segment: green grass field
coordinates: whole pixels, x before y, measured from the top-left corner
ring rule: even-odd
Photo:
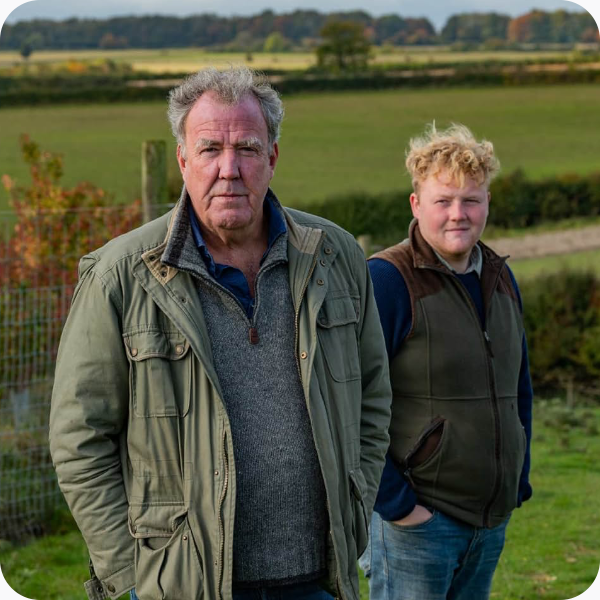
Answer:
[[[595,133],[600,130],[600,85],[386,91],[291,96],[284,99],[286,110],[280,146],[280,160],[272,186],[285,204],[299,206],[304,202],[353,191],[377,192],[410,188],[403,164],[404,151],[410,137],[419,134],[426,124],[434,120],[441,128],[453,121],[468,124],[476,134],[493,141],[506,173],[520,166],[530,176],[536,178],[570,172],[584,174],[597,169],[600,152],[600,139]],[[27,133],[45,149],[63,153],[66,161],[66,182],[88,180],[115,194],[118,202],[128,202],[139,195],[141,142],[147,139],[167,139],[172,160],[169,167],[172,179],[179,177],[174,156],[175,148],[165,116],[166,103],[79,105],[0,109],[0,172],[27,181],[26,169],[19,156],[18,141],[20,133]],[[6,192],[0,191],[0,209],[6,206]]]
[[[594,270],[600,277],[600,250],[590,250],[590,251],[570,253],[570,254],[515,261],[510,261],[510,266],[514,273],[517,279],[522,280],[562,270]]]
[[[566,600],[583,593],[595,579],[600,561],[600,503],[597,496],[600,485],[600,465],[597,460],[600,449],[600,435],[598,429],[600,409],[566,408],[562,405],[547,402],[536,405],[532,451],[532,472],[533,498],[513,514],[507,536],[507,544],[495,577],[492,600]],[[87,554],[81,537],[68,520],[61,534],[47,537],[17,549],[6,543],[0,547],[0,563],[7,582],[20,594],[36,600],[85,600],[82,584],[87,578]],[[361,580],[362,600],[368,599],[367,583]]]
[[[190,72],[206,66],[226,67],[230,64],[246,64],[257,69],[282,69],[287,70],[306,69],[316,64],[315,52],[264,53],[260,52],[252,52],[252,60],[248,62],[246,52],[215,52],[198,48],[178,48],[174,49],[89,50],[49,51],[35,51],[29,59],[30,64],[52,65],[74,61],[93,61],[101,59],[110,59],[116,62],[129,64],[136,70],[142,70],[157,73],[180,72]],[[413,46],[385,49],[373,48],[372,64],[395,64],[460,63],[489,61],[516,62],[553,59],[564,61],[576,57],[576,52],[570,50],[560,51],[484,51],[450,52],[447,47],[417,47]],[[0,56],[0,69],[24,63],[18,51],[1,51]]]

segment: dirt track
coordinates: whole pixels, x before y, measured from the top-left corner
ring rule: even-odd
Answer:
[[[600,248],[600,226],[597,225],[583,228],[537,234],[533,234],[515,238],[500,238],[489,240],[489,244],[499,255],[509,255],[514,260],[563,254]]]

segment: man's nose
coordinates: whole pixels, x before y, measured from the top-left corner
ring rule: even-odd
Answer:
[[[219,176],[223,179],[236,179],[240,177],[238,158],[235,149],[226,149],[221,153],[219,165]]]
[[[455,201],[451,203],[450,212],[450,217],[454,220],[462,220],[465,216],[466,212],[463,203],[460,201]]]

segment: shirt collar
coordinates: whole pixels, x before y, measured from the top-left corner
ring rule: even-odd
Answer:
[[[283,216],[274,204],[272,199],[266,196],[263,205],[264,217],[268,219],[269,224],[268,237],[268,245],[265,257],[279,236],[286,232],[286,225]],[[209,258],[211,266],[215,264],[212,258],[201,233],[200,224],[190,199],[188,203],[188,210],[193,237],[196,244],[205,258]]]
[[[478,244],[475,244],[470,254],[468,266],[463,274],[467,274],[473,271],[475,271],[480,278],[483,264],[483,258],[481,249]],[[457,273],[455,269],[438,253],[434,250],[435,254],[442,264],[454,273]]]

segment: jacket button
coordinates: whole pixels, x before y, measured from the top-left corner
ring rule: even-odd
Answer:
[[[319,286],[323,286],[325,282],[324,281],[323,279],[319,279],[318,278],[317,283]]]
[[[188,540],[188,536],[186,535],[183,536],[183,541],[187,541]]]
[[[138,352],[138,349],[136,348],[132,348],[131,350],[131,354],[133,357],[137,356]]]
[[[325,254],[330,255],[332,253],[332,249],[328,247],[326,248],[325,249]]]
[[[182,354],[184,350],[184,346],[182,345],[177,345],[176,348],[176,353],[178,354]]]
[[[217,477],[219,476],[219,471],[217,470],[214,471],[214,476]]]
[[[156,257],[153,255],[152,255],[148,257],[149,261],[154,261]]]
[[[161,277],[166,278],[167,276],[167,270],[162,270],[160,273]]]
[[[108,584],[107,587],[108,591],[112,594],[115,593],[116,589],[114,585],[112,584]]]
[[[300,355],[301,359],[306,359],[308,355],[307,356],[307,352],[303,351]]]
[[[321,261],[320,259],[320,263],[322,266],[326,266],[326,261],[322,259]]]

